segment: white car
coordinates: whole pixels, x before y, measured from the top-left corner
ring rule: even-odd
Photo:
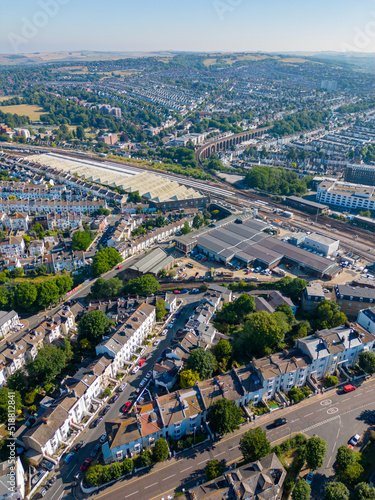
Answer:
[[[133,374],[136,374],[140,368],[139,366],[135,366],[132,371]]]
[[[354,446],[358,443],[360,439],[360,435],[358,434],[356,434],[350,439],[349,444],[350,444]]]
[[[161,339],[156,339],[158,340],[155,340],[153,344],[155,347],[159,345],[161,341]]]

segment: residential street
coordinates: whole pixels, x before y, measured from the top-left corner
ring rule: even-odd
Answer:
[[[123,416],[119,409],[129,400],[135,401],[135,391],[139,386],[140,381],[144,378],[146,374],[153,366],[163,351],[170,343],[172,338],[178,329],[183,327],[186,319],[191,315],[194,309],[201,298],[203,294],[196,294],[194,295],[183,295],[184,307],[181,314],[168,332],[167,336],[160,336],[161,342],[157,347],[150,346],[145,354],[146,362],[135,375],[130,374],[126,378],[127,386],[115,403],[110,403],[111,409],[103,418],[103,421],[95,428],[86,428],[79,436],[76,440],[76,442],[83,440],[86,444],[76,453],[72,462],[68,464],[64,464],[64,458],[60,462],[60,466],[56,466],[57,472],[57,482],[47,492],[44,498],[47,500],[56,500],[70,491],[71,487],[71,482],[74,481],[74,476],[79,472],[79,468],[86,458],[90,457],[90,453],[98,442],[99,438],[105,431],[104,421]],[[33,498],[39,498],[38,492]]]
[[[241,454],[238,448],[241,435],[250,428],[260,426],[267,431],[268,437],[274,445],[294,434],[301,432],[310,437],[316,434],[325,439],[328,444],[326,458],[324,466],[316,472],[312,486],[313,491],[312,498],[321,499],[322,494],[321,490],[325,477],[333,474],[332,467],[337,449],[341,444],[346,444],[352,435],[356,433],[362,434],[368,427],[366,423],[366,414],[375,409],[375,379],[366,380],[353,394],[339,394],[334,390],[328,393],[313,397],[299,404],[277,412],[272,415],[262,417],[255,422],[244,426],[236,433],[227,436],[218,442],[201,445],[153,468],[146,474],[142,471],[135,475],[131,480],[121,481],[99,493],[95,493],[92,497],[119,500],[133,497],[145,500],[160,499],[174,493],[177,488],[188,488],[195,485],[204,478],[204,468],[207,462],[215,458],[221,460],[225,458],[227,465],[241,460]],[[272,430],[270,425],[274,419],[284,415],[288,420],[288,425]],[[80,499],[85,497],[79,494]]]

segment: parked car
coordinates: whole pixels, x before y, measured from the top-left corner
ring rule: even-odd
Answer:
[[[189,291],[189,289],[183,289],[181,292],[182,294],[190,292]]]
[[[311,485],[313,480],[314,475],[313,472],[309,472],[306,477],[305,479],[308,484]]]
[[[77,451],[84,445],[84,441],[81,441],[79,442],[75,445],[74,450]]]
[[[129,401],[121,408],[121,412],[125,413],[128,412],[129,408],[131,407],[132,403],[133,402]]]
[[[80,467],[80,470],[83,472],[88,468],[91,463],[91,459],[89,458],[87,458]]]
[[[356,386],[349,384],[343,387],[343,391],[346,393],[351,392],[356,390]]]
[[[101,445],[100,443],[97,443],[94,448],[90,454],[91,457],[94,458],[95,458],[98,453],[100,449]]]
[[[147,359],[143,358],[139,361],[138,365],[140,366],[144,366],[143,365],[145,362],[146,360]]]
[[[174,290],[174,292],[172,293],[177,294],[181,294],[181,291],[179,290]]]
[[[98,426],[99,424],[103,419],[103,417],[98,417],[97,419],[93,421],[92,426],[93,428]]]
[[[375,412],[373,412],[368,418],[368,419],[371,424],[375,424]]]
[[[112,403],[116,402],[119,397],[119,394],[115,394],[111,399],[110,402]]]
[[[349,445],[350,444],[353,446],[357,445],[357,443],[358,443],[360,439],[360,435],[359,434],[355,434],[349,441]]]
[[[104,415],[105,415],[110,411],[111,407],[112,406],[107,406],[102,410],[101,414]]]
[[[145,386],[148,381],[146,378],[142,380],[139,385],[140,387],[141,388]]]
[[[129,384],[126,383],[124,383],[120,385],[118,389],[119,392],[123,392],[127,385]]]
[[[152,377],[152,371],[148,371],[150,372],[147,372],[146,377],[148,379]]]
[[[100,438],[100,443],[104,443],[107,439],[107,435],[106,434],[102,434]]]
[[[153,344],[155,347],[159,345],[161,341],[161,339],[156,339],[158,340],[155,340]]]
[[[70,452],[65,458],[64,461],[66,464],[70,463],[73,459],[75,455],[75,453],[74,452]]]
[[[135,374],[139,371],[140,367],[139,366],[135,366],[132,371],[133,374]]]
[[[56,465],[48,460],[44,459],[43,461],[42,459],[41,465],[43,468],[49,471],[52,471],[54,468],[55,466]]]

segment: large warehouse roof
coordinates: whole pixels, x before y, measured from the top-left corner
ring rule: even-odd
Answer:
[[[55,154],[39,154],[28,157],[29,160],[67,172],[73,175],[75,174],[90,181],[112,187],[118,187],[128,192],[138,192],[143,197],[155,202],[175,201],[202,198],[202,194],[194,189],[181,185],[174,181],[171,181],[161,176],[145,171],[141,173],[137,173],[125,167],[117,167],[113,166],[109,167],[97,162],[88,160],[65,157]]]
[[[269,266],[279,261],[284,257],[292,261],[300,264],[321,274],[325,274],[334,264],[323,257],[311,253],[269,235],[264,232],[268,225],[260,221],[253,219],[244,221],[240,224],[231,222],[222,227],[214,229],[208,233],[198,237],[197,243],[200,247],[229,262],[234,257],[246,262],[257,260]]]

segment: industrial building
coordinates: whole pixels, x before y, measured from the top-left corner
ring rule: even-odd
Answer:
[[[173,256],[169,255],[164,251],[160,248],[157,247],[145,255],[140,258],[137,262],[128,268],[123,271],[123,276],[129,279],[134,278],[141,276],[145,274],[150,274],[156,277],[162,269],[170,270],[175,260]]]
[[[167,179],[161,175],[150,173],[127,165],[115,167],[115,165],[107,166],[104,164],[87,159],[77,159],[50,153],[46,154],[31,155],[28,159],[37,163],[67,172],[72,175],[84,178],[88,181],[113,188],[119,188],[128,193],[138,192],[141,197],[152,207],[168,210],[195,208],[201,208],[205,207],[209,200],[207,196],[191,188],[181,185],[177,182]]]
[[[323,253],[324,256],[331,255],[339,249],[339,240],[334,239],[317,233],[313,233],[306,236],[304,240],[304,245],[309,248],[318,252],[319,253]]]
[[[294,196],[288,196],[285,200],[285,205],[292,206],[299,209],[310,213],[317,214],[327,213],[329,211],[329,207],[326,205],[309,200],[300,197]]]
[[[220,221],[220,227],[205,228],[205,232],[197,235],[186,235],[182,240],[176,237],[176,249],[191,248],[197,247],[198,251],[212,259],[226,264],[231,263],[238,263],[247,265],[255,263],[268,268],[272,268],[278,265],[281,261],[291,263],[317,276],[325,276],[330,278],[341,270],[336,264],[318,255],[314,254],[271,236],[265,232],[269,225],[248,215],[243,215],[239,217],[232,216]]]

